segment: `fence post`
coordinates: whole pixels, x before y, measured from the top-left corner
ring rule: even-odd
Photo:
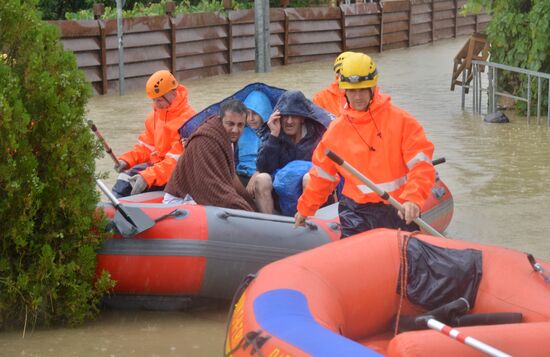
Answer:
[[[477,112],[477,65],[474,63],[472,63],[472,85],[471,83],[472,89],[472,107],[474,114]]]
[[[284,51],[283,58],[283,65],[287,65],[288,63],[288,53],[289,29],[289,22],[288,15],[286,9],[284,11],[284,40],[283,53]]]
[[[345,14],[341,7],[339,6],[340,13],[341,37],[342,35],[341,46],[341,50],[342,52],[347,51],[347,39],[345,18]]]
[[[496,94],[498,90],[498,69],[495,67],[493,67],[493,101],[492,99],[493,107],[493,112],[496,112],[497,110],[497,99]]]
[[[458,37],[457,36],[458,28],[458,21],[459,11],[458,4],[458,0],[454,0],[455,15],[454,24],[454,38]]]
[[[431,42],[433,43],[435,40],[435,0],[431,0],[431,30],[432,28],[431,35]]]
[[[254,0],[255,30],[255,62],[256,72],[261,73],[271,72],[271,56],[270,33],[270,11],[269,0]]]
[[[229,74],[233,73],[233,60],[232,56],[233,52],[232,50],[233,48],[232,44],[233,40],[232,29],[232,21],[229,15],[229,13],[227,17],[228,25],[227,33],[228,61],[228,70]]]
[[[531,77],[528,73],[527,78],[528,82],[527,87],[527,116],[528,122],[530,125],[530,110],[531,92]]]
[[[409,26],[408,33],[408,47],[411,47],[412,41],[412,26],[413,8],[413,4],[412,0],[409,0],[409,12],[408,17],[409,15],[408,28]]]
[[[124,63],[125,62],[124,57],[123,34],[122,1],[123,0],[116,0],[117,10],[117,36],[118,48],[119,60],[118,64],[119,74],[118,78],[119,94],[120,96],[124,95],[124,78],[125,80]]]
[[[491,65],[488,69],[488,89],[487,87],[488,93],[488,107],[487,114],[489,114],[494,113],[493,108],[493,98],[494,100],[493,92],[494,88],[493,87],[493,69],[494,69]]]
[[[379,52],[382,52],[383,50],[383,34],[384,28],[383,24],[384,20],[384,6],[383,2],[379,2],[378,4],[380,9],[380,33]]]
[[[92,10],[93,12],[93,16],[95,20],[99,20],[104,14],[104,4],[102,3],[94,3],[93,6]]]
[[[170,54],[171,66],[170,64],[172,74],[177,78],[176,74],[177,68],[177,54],[176,49],[177,51],[176,27],[175,20],[173,16],[174,11],[176,6],[173,1],[168,1],[166,4],[166,13],[170,27]]]
[[[466,90],[465,86],[466,80],[466,70],[463,70],[462,72],[462,76],[461,95],[461,109],[464,110],[465,108],[465,96]]]
[[[106,43],[106,39],[105,22],[102,20],[97,20],[100,34],[100,48],[101,70],[101,86],[102,90],[101,91],[103,95],[108,94],[108,81],[107,74]]]
[[[540,125],[540,119],[541,101],[541,97],[542,93],[541,92],[542,88],[541,77],[538,77],[537,80],[537,125]]]

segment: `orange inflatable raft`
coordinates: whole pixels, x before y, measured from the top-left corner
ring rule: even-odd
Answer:
[[[480,356],[484,354],[434,330],[411,331],[395,335],[393,325],[401,305],[400,316],[420,314],[426,312],[401,297],[396,288],[403,256],[401,249],[405,233],[386,229],[378,229],[319,247],[267,265],[237,293],[230,317],[226,340],[225,353],[232,356],[413,356]],[[460,250],[473,249],[480,251],[481,278],[478,282],[472,314],[506,312],[522,313],[522,322],[496,325],[482,325],[456,328],[462,332],[513,356],[548,356],[550,352],[550,281],[528,261],[526,254],[508,249],[422,235],[417,235],[418,241],[441,247]],[[543,270],[550,271],[550,265],[543,262],[538,266]]]
[[[106,241],[98,254],[97,274],[106,269],[117,283],[110,297],[135,296],[151,297],[156,296],[197,296],[230,299],[245,276],[276,260],[338,240],[340,236],[338,220],[337,204],[320,209],[306,228],[293,228],[294,218],[198,205],[171,205],[161,204],[163,192],[152,192],[120,199],[124,205],[140,210],[154,220],[166,216],[148,229],[134,236],[124,238],[118,235]],[[450,223],[453,213],[453,199],[448,187],[438,179],[422,209],[423,218],[442,233]],[[111,203],[103,203],[99,207],[111,219],[116,211]]]

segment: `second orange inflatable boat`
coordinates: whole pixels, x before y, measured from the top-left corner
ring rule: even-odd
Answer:
[[[403,249],[405,233],[386,229],[380,229],[367,232],[280,260],[265,267],[237,293],[230,317],[225,350],[228,356],[367,356],[371,355],[408,356],[482,356],[481,352],[436,331],[426,329],[395,334],[396,316],[414,316],[425,314],[426,310],[410,303],[397,287],[401,271],[410,257]],[[508,249],[422,235],[418,235],[408,239],[409,247],[412,238],[443,251],[476,252],[479,274],[465,275],[468,280],[476,280],[476,289],[472,301],[473,308],[468,314],[513,313],[520,316],[520,323],[458,327],[459,331],[484,342],[508,354],[516,356],[548,356],[550,352],[550,285],[548,277],[536,271],[525,254]],[[549,264],[540,261],[539,270],[550,270]],[[450,271],[462,270],[460,259],[457,268]],[[409,272],[402,275],[410,278]]]

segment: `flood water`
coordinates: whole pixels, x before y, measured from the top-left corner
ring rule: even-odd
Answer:
[[[436,146],[434,158],[445,157],[448,163],[437,166],[437,170],[454,195],[455,213],[446,234],[453,238],[504,246],[533,253],[538,257],[550,261],[550,188],[550,131],[546,125],[528,124],[525,118],[510,116],[511,124],[489,124],[471,113],[471,97],[467,97],[465,112],[460,109],[460,86],[456,92],[450,92],[452,60],[465,41],[465,37],[454,40],[440,41],[435,44],[372,54],[380,74],[379,84],[383,92],[391,95],[393,102],[412,113],[423,125],[427,135]],[[0,356],[217,356],[222,355],[228,302],[213,302],[184,312],[103,311],[97,320],[75,329],[56,329],[35,331],[22,339],[21,332],[0,333]],[[300,89],[309,97],[333,80],[332,61],[317,62],[275,67],[269,74],[257,74],[252,71],[197,80],[185,81],[192,106],[198,111],[252,82],[261,82],[288,89]],[[117,154],[131,148],[143,128],[143,122],[151,105],[143,90],[120,97],[115,94],[95,97],[90,100],[88,115],[96,124]],[[111,187],[116,177],[108,156],[98,160],[98,171],[110,173],[106,183]]]

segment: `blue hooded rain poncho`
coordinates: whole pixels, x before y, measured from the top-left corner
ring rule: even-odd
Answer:
[[[256,171],[256,161],[261,141],[256,129],[255,130],[247,126],[244,129],[238,142],[238,149],[237,158],[238,163],[236,167],[237,174],[248,177],[251,177]],[[272,105],[267,95],[260,91],[256,90],[252,92],[245,98],[244,103],[246,107],[259,115],[264,123],[267,122],[272,111]]]

